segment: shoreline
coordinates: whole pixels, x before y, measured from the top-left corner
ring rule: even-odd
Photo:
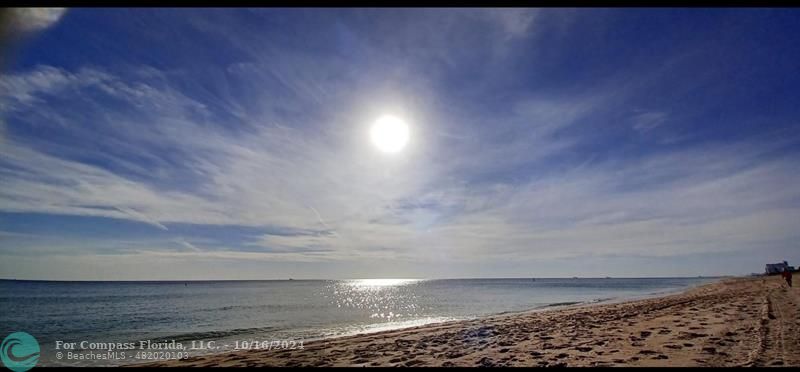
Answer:
[[[380,324],[376,324],[376,330],[359,331],[329,336],[313,337],[302,340],[304,344],[336,340],[344,338],[360,336],[367,336],[389,332],[417,329],[421,329],[432,326],[446,325],[451,323],[456,324],[460,322],[475,321],[489,317],[521,315],[529,313],[551,311],[558,311],[586,306],[592,306],[628,302],[662,297],[670,295],[679,294],[696,287],[711,284],[730,277],[704,277],[711,282],[698,284],[651,293],[617,297],[595,299],[586,301],[555,303],[522,310],[512,310],[459,319],[452,319],[412,325],[406,325],[383,329]],[[249,350],[221,350],[196,355],[200,357],[226,355],[232,353],[246,352]],[[150,365],[154,362],[138,362],[136,363],[124,364],[120,366],[135,366]],[[541,278],[545,279],[565,279],[563,278]],[[581,278],[585,279],[604,279],[602,278]]]
[[[613,303],[576,304],[560,308],[536,309],[383,331],[322,339],[305,343],[303,350],[250,350],[209,354],[185,359],[133,365],[138,366],[487,366],[563,366],[626,365],[659,366],[673,365],[694,366],[800,365],[800,317],[800,288],[787,289],[779,277],[735,277],[691,287],[680,292],[643,299],[627,299]]]

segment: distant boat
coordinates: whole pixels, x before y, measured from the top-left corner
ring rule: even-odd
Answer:
[[[287,280],[292,281],[295,279],[290,278]]]

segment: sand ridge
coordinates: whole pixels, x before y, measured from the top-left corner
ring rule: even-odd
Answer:
[[[656,298],[612,304],[604,304],[491,316],[473,320],[442,323],[411,328],[308,342],[303,350],[239,351],[150,364],[154,366],[492,366],[800,366],[800,287],[788,288],[778,276],[728,279],[690,289],[683,293]]]

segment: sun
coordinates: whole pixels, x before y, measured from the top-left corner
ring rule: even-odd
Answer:
[[[372,126],[370,132],[371,139],[374,145],[381,151],[387,153],[396,153],[400,151],[407,145],[409,138],[409,126],[401,119],[391,115],[384,115],[377,119]]]

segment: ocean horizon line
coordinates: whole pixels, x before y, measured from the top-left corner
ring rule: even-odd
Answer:
[[[676,279],[699,278],[717,278],[749,276],[753,274],[730,274],[728,275],[707,275],[685,276],[660,276],[638,277],[615,276],[585,277],[572,276],[558,277],[469,277],[437,278],[297,278],[247,279],[188,279],[184,280],[178,279],[154,280],[106,280],[80,279],[76,280],[62,279],[29,279],[7,278],[0,278],[0,282],[9,282],[13,281],[22,282],[69,282],[78,283],[82,282],[89,283],[112,283],[116,282],[123,283],[187,283],[191,282],[198,283],[221,282],[256,282],[279,281],[342,281],[365,280],[401,280],[426,281],[449,280],[510,280],[519,279],[552,280],[575,279]]]

